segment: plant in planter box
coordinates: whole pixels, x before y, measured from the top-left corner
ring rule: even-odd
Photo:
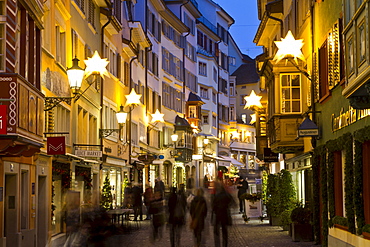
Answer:
[[[289,230],[290,225],[292,222],[291,218],[291,214],[292,210],[290,209],[283,211],[280,216],[281,218],[281,224],[283,228],[284,232],[285,231]]]
[[[270,174],[268,177],[266,192],[267,202],[266,200],[267,213],[270,218],[270,225],[281,225],[281,215],[284,211],[288,210],[292,210],[294,207],[294,203],[296,194],[292,179],[292,176],[288,170],[282,170],[277,174]]]
[[[348,226],[348,219],[344,217],[340,216],[334,216],[332,220],[332,223],[337,227],[342,229],[347,230]]]
[[[311,219],[312,215],[310,207],[306,204],[305,208],[303,205],[299,203],[296,208],[293,209],[291,213],[292,227],[292,237],[293,241],[312,241],[313,239],[313,231],[311,223]]]
[[[362,229],[362,234],[364,237],[365,238],[370,240],[370,224],[367,224],[363,226]]]

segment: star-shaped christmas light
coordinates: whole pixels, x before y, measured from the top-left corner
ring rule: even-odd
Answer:
[[[257,96],[254,91],[255,90],[252,90],[250,95],[249,96],[245,96],[244,98],[246,101],[246,103],[244,109],[249,108],[257,107],[260,108],[262,107],[262,105],[260,101],[262,97],[263,96]]]
[[[251,114],[250,117],[251,115],[251,119],[250,124],[252,124],[256,122],[256,114]]]
[[[157,122],[161,122],[163,123],[164,121],[163,116],[164,118],[164,114],[160,113],[161,112],[157,109],[154,114],[151,114],[152,118],[151,123]]]
[[[85,60],[84,61],[86,65],[85,74],[86,77],[90,76],[90,75],[95,73],[99,73],[102,78],[104,78],[103,75],[110,77],[108,72],[106,68],[109,62],[106,58],[102,59],[97,51],[95,51],[92,57]]]
[[[302,39],[295,40],[295,39],[291,31],[288,31],[288,32],[285,38],[281,38],[281,41],[275,41],[275,43],[278,48],[278,50],[273,60],[276,63],[280,62],[280,61],[286,57],[293,57],[296,63],[297,63],[297,58],[301,59],[303,62],[305,59],[301,50],[304,44]]]
[[[126,99],[127,99],[126,104],[127,105],[137,105],[141,104],[141,103],[140,99],[142,95],[141,94],[137,94],[134,89],[133,87],[129,95],[125,95]]]

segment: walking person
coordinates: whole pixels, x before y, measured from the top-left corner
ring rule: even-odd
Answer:
[[[149,185],[147,185],[143,197],[144,195],[144,203],[146,207],[146,219],[144,220],[151,220],[150,208],[151,204],[154,199],[154,196],[152,187]]]
[[[245,204],[244,199],[241,199],[241,196],[247,192],[249,186],[247,180],[245,179],[241,176],[237,185],[238,191],[239,206],[240,210],[239,213],[245,213]]]
[[[154,196],[149,208],[149,212],[152,216],[153,237],[153,241],[157,241],[156,240],[161,238],[162,236],[162,226],[164,225],[165,221],[165,215],[162,194],[158,191],[154,191]]]
[[[134,217],[134,221],[137,221],[138,216],[140,216],[140,221],[142,221],[142,195],[143,193],[142,188],[139,184],[135,184],[135,185],[132,189],[133,197],[133,201]]]
[[[158,191],[162,194],[162,198],[164,198],[164,194],[165,186],[163,181],[162,181],[159,177],[155,179],[155,181],[154,192]]]
[[[212,220],[214,220],[214,235],[215,247],[220,247],[220,228],[222,228],[222,247],[228,247],[228,226],[232,224],[230,212],[229,208],[233,201],[232,197],[226,190],[222,183],[218,182],[216,184],[215,182],[216,192],[212,202]]]
[[[183,189],[180,189],[177,194],[176,191],[176,187],[172,187],[172,190],[168,200],[169,219],[168,221],[170,228],[170,235],[171,247],[179,247],[180,245],[182,227],[185,225],[186,200],[185,194]]]
[[[193,231],[194,236],[195,240],[195,246],[198,247],[202,244],[201,243],[202,232],[204,228],[204,222],[207,215],[207,205],[206,201],[204,197],[204,191],[202,188],[198,188],[196,192],[196,196],[194,198],[191,202],[190,208],[191,222],[190,227]]]

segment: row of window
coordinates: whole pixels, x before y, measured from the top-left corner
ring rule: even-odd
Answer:
[[[162,47],[162,69],[168,73],[173,76],[177,79],[181,81],[183,81],[184,74],[183,71],[184,70],[183,61],[182,61],[167,50],[166,48]]]
[[[178,112],[182,112],[183,110],[183,105],[184,93],[181,91],[175,88],[170,86],[168,83],[164,82],[162,82],[162,93],[163,103],[162,101],[163,106],[164,106],[170,109],[174,110]]]

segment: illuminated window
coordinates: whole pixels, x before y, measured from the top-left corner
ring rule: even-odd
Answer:
[[[280,81],[281,79],[281,112],[284,113],[297,113],[301,112],[301,79],[300,74],[281,74]]]

